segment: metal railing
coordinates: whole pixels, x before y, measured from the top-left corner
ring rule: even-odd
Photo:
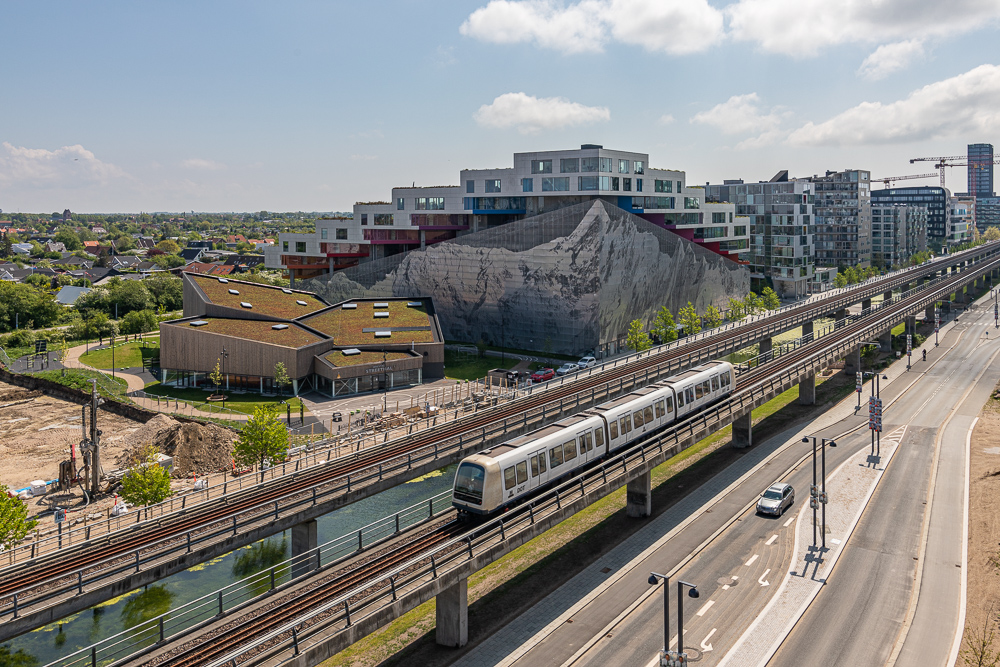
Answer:
[[[51,662],[45,667],[95,667],[133,657],[144,650],[215,620],[307,577],[340,564],[345,560],[378,546],[408,530],[422,525],[452,509],[450,490],[441,493],[296,556],[282,561],[242,580],[218,589],[169,611]]]

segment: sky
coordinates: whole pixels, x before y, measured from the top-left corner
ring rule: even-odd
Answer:
[[[1000,0],[412,0],[237,2],[36,1],[0,3],[0,25],[5,25],[0,75],[0,210],[25,212],[346,211],[357,201],[388,200],[392,186],[458,184],[460,168],[510,167],[514,152],[575,148],[584,143],[650,154],[650,167],[686,170],[688,184],[766,180],[784,168],[794,177],[845,169],[870,169],[874,178],[935,172],[931,163],[908,163],[915,157],[965,154],[968,143],[1000,143]],[[951,168],[946,175],[952,191],[966,191],[965,168]],[[900,185],[937,184],[934,177]]]

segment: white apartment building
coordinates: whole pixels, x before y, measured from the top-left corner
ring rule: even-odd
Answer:
[[[266,267],[288,269],[292,278],[310,278],[365,261],[388,256],[590,200],[602,199],[737,262],[749,251],[748,219],[736,217],[736,207],[730,203],[706,203],[704,188],[687,186],[685,172],[650,167],[648,154],[604,149],[600,145],[586,144],[579,149],[514,154],[511,168],[461,170],[457,186],[413,187],[393,187],[389,201],[355,203],[352,219],[318,219],[315,234],[280,234],[276,246],[265,250]]]
[[[871,225],[872,263],[876,266],[888,268],[895,266],[904,266],[914,254],[927,250],[928,211],[926,206],[903,206],[899,205],[881,206],[873,204],[871,208],[872,221]]]
[[[951,196],[948,203],[948,213],[946,225],[946,244],[951,245],[956,245],[972,240],[975,223],[975,213],[976,199],[969,196]]]

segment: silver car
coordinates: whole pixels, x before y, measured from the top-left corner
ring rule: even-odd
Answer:
[[[794,490],[791,485],[783,483],[776,483],[769,487],[761,496],[756,505],[756,511],[761,514],[770,514],[776,516],[780,516],[786,508],[790,507],[794,501]]]

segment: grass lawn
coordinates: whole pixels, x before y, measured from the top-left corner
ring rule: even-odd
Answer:
[[[138,342],[132,342],[116,345],[114,352],[114,364],[116,368],[131,368],[145,366],[144,362],[159,357],[159,345],[147,341],[146,346]],[[112,349],[104,349],[85,353],[80,358],[81,363],[98,369],[108,369],[112,367]]]
[[[645,524],[624,517],[625,489],[621,488],[469,577],[469,627],[471,641],[479,641],[498,629],[508,618],[524,611],[539,598],[567,581],[584,567]],[[447,650],[434,645],[435,604],[433,600],[416,608],[322,663],[323,667],[357,667],[392,666],[417,663],[429,667],[451,663]],[[658,514],[683,497],[683,489],[695,487],[743,455],[744,451],[726,447],[732,427],[727,427],[687,449],[652,471],[654,513]],[[809,414],[815,414],[852,392],[853,380],[838,373],[828,377],[817,377],[817,406],[792,405],[798,395],[797,387],[783,393],[754,412],[754,439],[771,437]],[[526,590],[534,593],[525,597]]]
[[[224,392],[227,397],[225,404],[226,408],[247,414],[252,414],[255,408],[262,405],[273,404],[278,405],[280,414],[285,414],[285,407],[279,405],[282,400],[290,404],[293,415],[297,415],[301,402],[298,398],[287,395],[280,397],[266,397],[253,393],[237,394],[232,391]],[[207,397],[215,393],[211,391],[203,391],[198,389],[166,387],[155,381],[144,388],[145,392],[150,395],[168,396],[182,400],[197,402],[207,402]],[[211,401],[212,405],[221,407],[222,402]],[[310,414],[307,408],[304,413]]]
[[[500,358],[489,357],[479,358],[476,353],[470,354],[460,353],[446,349],[444,353],[445,375],[447,379],[472,380],[486,376],[489,370],[497,368],[511,368],[519,361],[508,356],[502,364]]]
[[[65,374],[60,370],[49,370],[31,374],[31,375],[53,381],[72,388],[89,392],[92,386],[88,380],[103,374],[98,372],[84,369],[65,369]],[[119,387],[122,393],[127,392],[127,383],[124,379],[115,377],[113,381],[115,385]],[[103,396],[108,394],[98,383],[98,390]],[[112,378],[104,374],[103,379],[108,382],[112,382]]]

